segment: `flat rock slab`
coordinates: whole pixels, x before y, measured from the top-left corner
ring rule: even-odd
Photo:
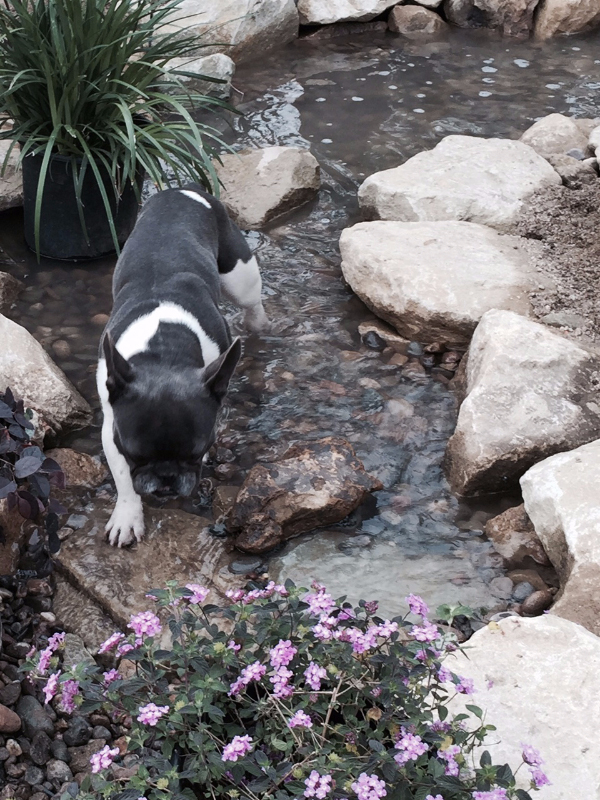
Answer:
[[[398,0],[298,0],[298,8],[301,24],[328,24],[345,21],[364,21],[371,20],[395,4]]]
[[[533,464],[555,453],[572,449],[600,437],[600,397],[593,381],[594,372],[600,369],[598,357],[545,327],[509,311],[494,310],[484,314],[473,336],[466,366],[466,396],[460,408],[456,429],[448,444],[447,463],[451,484],[458,494],[467,495],[504,491],[517,481]]]
[[[493,763],[508,763],[515,768],[521,761],[522,742],[539,750],[545,762],[542,768],[552,783],[541,790],[540,797],[549,800],[584,798],[600,800],[600,743],[594,725],[589,723],[600,716],[600,639],[572,622],[550,614],[530,619],[510,617],[478,631],[467,643],[465,654],[459,654],[444,662],[449,669],[474,681],[476,693],[469,698],[458,694],[449,706],[452,713],[460,713],[466,704],[475,704],[486,711],[486,720],[497,728],[489,736]],[[530,772],[524,765],[517,774],[518,787],[528,790]]]
[[[18,153],[17,148],[14,148],[9,159],[6,170],[3,176],[0,176],[0,211],[22,206],[23,202],[23,196],[22,175],[21,171],[17,169]],[[12,143],[10,140],[0,140],[0,169]]]
[[[42,347],[26,329],[0,314],[0,387],[10,387],[16,397],[24,400],[25,406],[35,410],[49,429],[54,433],[63,432],[84,427],[92,421],[92,413],[90,407],[48,355]]]
[[[535,272],[528,252],[517,237],[503,235],[492,229],[478,224],[456,221],[430,222],[406,222],[377,221],[360,223],[343,231],[340,241],[343,275],[355,293],[379,316],[394,326],[402,336],[422,342],[443,341],[453,348],[467,345],[482,315],[493,308],[508,309],[527,316],[531,309],[528,294]]]
[[[547,39],[559,34],[572,34],[592,29],[600,20],[600,6],[597,0],[545,0],[540,5],[535,24],[534,31],[535,37],[539,39]]]
[[[524,201],[536,191],[550,185],[562,183],[560,177],[544,158],[527,145],[512,140],[490,139],[459,135],[446,136],[433,150],[419,153],[398,167],[373,174],[360,187],[358,197],[364,215],[371,219],[407,221],[463,220],[487,225],[506,232],[516,221]]]
[[[198,55],[206,55],[208,46],[212,46],[215,50],[225,50],[226,54],[238,62],[262,56],[267,51],[291,41],[298,36],[298,11],[293,0],[213,0],[183,0],[174,13],[172,21],[165,30],[182,30],[188,35],[192,34],[201,36],[203,46]]]
[[[307,150],[294,147],[277,146],[253,150],[245,150],[235,154],[221,155],[222,165],[215,165],[222,186],[221,199],[240,228],[251,229],[258,228],[313,199],[320,188],[320,167],[315,157]]]
[[[217,602],[222,601],[226,590],[243,586],[243,581],[229,572],[227,567],[229,560],[222,540],[212,536],[208,530],[209,520],[182,511],[146,508],[145,513],[147,535],[144,541],[130,550],[115,549],[104,541],[104,526],[112,510],[112,504],[104,501],[96,501],[85,526],[68,536],[56,557],[57,567],[66,579],[89,598],[119,627],[126,626],[132,614],[148,609],[150,601],[144,596],[152,589],[164,587],[167,581],[173,580],[182,586],[190,582],[199,583],[212,590],[209,599]],[[61,613],[62,621],[70,625]]]
[[[561,588],[551,612],[581,624],[600,637],[600,441],[595,441],[569,452],[558,454],[535,465],[520,479],[525,507],[552,563],[559,574]]]
[[[349,443],[343,439],[328,437],[317,442],[295,445],[277,462],[255,465],[249,472],[239,492],[235,503],[226,520],[228,531],[237,534],[236,546],[243,551],[256,553],[268,551],[287,539],[305,532],[341,521],[364,501],[369,493],[383,488],[382,483],[368,474]]]
[[[81,638],[85,645],[92,653],[96,654],[100,646],[115,630],[118,624],[102,610],[99,605],[86,594],[76,588],[59,574],[56,580],[56,587],[53,602],[53,611],[56,617],[58,626],[62,629]]]

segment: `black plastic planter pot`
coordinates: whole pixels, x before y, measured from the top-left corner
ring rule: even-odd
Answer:
[[[91,167],[87,167],[81,193],[84,219],[87,232],[87,240],[82,226],[76,198],[71,161],[68,157],[53,155],[50,160],[43,191],[40,222],[39,249],[40,255],[48,258],[64,260],[80,260],[96,258],[116,252],[103,200]],[[135,225],[138,212],[138,203],[133,186],[128,183],[117,204],[109,175],[104,172],[103,180],[113,215],[119,246],[123,245]],[[27,156],[23,160],[24,223],[26,243],[31,250],[36,251],[35,232],[35,210],[37,189],[43,158],[42,154]],[[137,182],[141,188],[142,175]]]

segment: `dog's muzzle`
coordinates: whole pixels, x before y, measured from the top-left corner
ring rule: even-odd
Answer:
[[[199,470],[185,467],[180,464],[166,462],[141,468],[135,471],[132,477],[135,491],[139,494],[146,495],[152,494],[163,497],[174,496],[188,496],[192,494],[199,480]]]

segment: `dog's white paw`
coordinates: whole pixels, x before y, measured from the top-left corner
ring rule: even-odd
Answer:
[[[108,538],[109,543],[120,548],[130,545],[135,541],[140,542],[144,535],[144,527],[143,508],[141,502],[121,501],[118,500],[114,510],[105,528]]]
[[[244,324],[247,330],[253,333],[268,333],[271,328],[271,323],[261,303],[260,305],[246,311],[244,317]]]

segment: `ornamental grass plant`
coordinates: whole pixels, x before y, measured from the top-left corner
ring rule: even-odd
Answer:
[[[91,170],[101,195],[116,249],[118,245],[109,196],[111,185],[116,200],[130,184],[139,196],[139,176],[144,173],[161,188],[173,180],[199,181],[211,192],[219,185],[211,162],[216,144],[222,144],[215,129],[193,120],[193,110],[227,106],[223,101],[193,92],[180,81],[186,70],[173,70],[165,78],[165,67],[172,58],[187,58],[203,45],[197,38],[164,27],[177,17],[180,0],[3,0],[0,4],[0,139],[9,139],[20,146],[20,161],[31,155],[43,155],[35,202],[35,237],[38,244],[43,192],[53,154],[70,158],[74,185],[82,226],[81,192],[85,174]],[[13,147],[9,148],[3,167],[7,164]]]
[[[91,775],[83,781],[81,796],[86,799],[167,800],[202,798],[213,800],[451,800],[530,800],[529,792],[515,787],[515,776],[509,764],[495,764],[483,745],[494,729],[478,706],[469,704],[466,713],[453,716],[447,706],[453,695],[473,693],[472,682],[452,673],[443,663],[448,653],[457,649],[455,637],[429,622],[427,605],[416,595],[406,598],[417,624],[402,616],[391,620],[377,616],[377,602],[361,602],[355,608],[343,598],[336,601],[318,584],[310,594],[288,582],[284,587],[270,583],[263,589],[229,592],[230,604],[222,607],[207,603],[208,589],[191,583],[181,590],[173,585],[149,595],[156,607],[131,618],[129,637],[117,631],[100,649],[100,658],[114,658],[113,664],[80,665],[70,670],[61,670],[61,635],[54,636],[40,656],[27,663],[32,677],[43,683],[46,700],[60,713],[101,713],[128,729],[126,749],[108,745],[91,757]],[[526,744],[520,770],[529,768],[532,790],[547,783],[538,751]],[[165,646],[164,618],[173,643]],[[128,769],[118,769],[124,758]]]

